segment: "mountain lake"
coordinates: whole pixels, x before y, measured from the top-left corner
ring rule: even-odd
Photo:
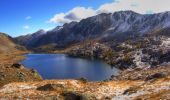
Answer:
[[[44,79],[73,79],[84,78],[88,80],[89,81],[100,81],[108,79],[113,75],[117,75],[119,71],[119,70],[113,67],[112,67],[101,60],[95,59],[90,59],[80,58],[70,57],[64,54],[27,54],[25,60],[21,62],[24,65],[28,68],[32,68],[38,71],[43,78]]]

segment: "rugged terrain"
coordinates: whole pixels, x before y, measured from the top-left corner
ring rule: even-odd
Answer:
[[[132,11],[122,11],[109,14],[105,14],[105,13],[82,20],[79,22],[73,22],[62,25],[64,26],[59,26],[52,30],[46,32],[42,30],[36,32],[25,36],[21,36],[14,39],[9,36],[2,34],[3,37],[0,41],[0,48],[2,68],[2,76],[0,72],[0,79],[2,78],[1,82],[3,87],[0,90],[0,98],[5,99],[45,99],[84,100],[122,100],[166,100],[170,99],[170,36],[170,12],[165,12],[154,14],[139,14]],[[21,55],[27,52],[23,46],[30,50],[37,52],[65,53],[71,56],[79,57],[96,58],[101,59],[115,67],[120,69],[123,71],[117,76],[112,76],[108,79],[102,82],[88,82],[84,79],[78,80],[48,80],[40,81],[42,79],[34,69],[30,70],[17,63],[21,60],[25,58]],[[17,80],[7,81],[2,81],[5,80],[11,80],[11,78]],[[11,84],[3,86],[6,82]],[[17,82],[15,83],[11,83],[9,82]]]
[[[145,67],[141,64],[145,63],[140,60],[137,64],[142,65],[138,67],[127,67],[119,68],[124,70],[117,76],[111,76],[111,78],[102,82],[88,82],[84,79],[74,80],[42,80],[40,75],[36,71],[32,69],[27,69],[22,65],[18,64],[17,62],[25,58],[21,55],[26,52],[18,50],[18,52],[8,53],[1,53],[1,58],[2,56],[1,62],[4,65],[1,65],[0,82],[0,99],[30,99],[35,100],[33,99],[48,100],[161,100],[159,99],[167,100],[169,99],[170,91],[170,66],[168,63],[164,63],[150,67]],[[149,52],[150,55],[154,52],[158,51],[152,48],[154,47],[163,50],[162,53],[157,54],[169,55],[166,53],[169,52],[169,38],[165,37],[159,38],[155,38],[152,44],[150,42],[154,38],[148,39],[146,36],[145,39],[136,40],[121,43],[116,45],[119,46],[114,48],[110,45],[100,43],[95,40],[91,40],[73,45],[68,48],[64,50],[57,50],[54,52],[61,52],[70,54],[71,56],[88,57],[96,57],[102,59],[106,61],[113,61],[120,54],[127,54],[135,51],[136,50],[141,50],[145,48],[146,49],[145,53],[148,50],[154,50]],[[168,56],[163,56],[162,60],[168,62]],[[130,57],[137,57],[137,56],[132,54]],[[145,45],[139,44],[141,43],[145,43]],[[127,50],[128,47],[131,50]],[[160,59],[155,61],[161,61]],[[143,57],[142,55],[138,57]],[[154,57],[159,57],[158,55]],[[128,59],[127,61],[132,61]]]

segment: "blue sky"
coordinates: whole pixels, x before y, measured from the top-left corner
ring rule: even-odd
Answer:
[[[107,2],[110,2],[114,0],[0,0],[0,14],[1,12],[0,19],[0,23],[1,21],[0,27],[0,31],[3,32],[4,32],[12,36],[17,36],[19,35],[31,33],[36,31],[40,29],[48,29],[57,26],[57,23],[48,23],[47,21],[55,15],[55,14],[63,12],[66,12],[71,9],[77,6],[89,7],[93,7],[94,9],[103,4]]]
[[[96,15],[100,13],[112,13],[116,11],[125,10],[132,10],[139,13],[144,14],[149,13],[157,13],[166,11],[170,11],[170,0],[164,0],[162,3],[162,0],[0,0],[0,23],[1,21],[0,28],[0,32],[4,32],[14,37],[17,36],[35,32],[39,30],[39,29],[43,29],[48,30],[62,24],[71,22],[72,21],[79,21],[82,19]]]

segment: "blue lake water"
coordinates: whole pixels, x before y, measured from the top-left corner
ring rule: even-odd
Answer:
[[[99,81],[107,79],[111,77],[111,75],[115,75],[118,74],[118,69],[114,68],[100,60],[94,60],[81,58],[69,57],[64,54],[29,54],[27,55],[25,60],[21,62],[23,64],[29,68],[33,68],[37,70],[41,75],[44,79],[70,79],[85,78],[90,81]]]

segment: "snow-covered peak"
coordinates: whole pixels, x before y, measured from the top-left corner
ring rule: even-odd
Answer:
[[[62,26],[58,26],[53,29],[49,31],[51,32],[56,32],[62,29],[64,27]]]

